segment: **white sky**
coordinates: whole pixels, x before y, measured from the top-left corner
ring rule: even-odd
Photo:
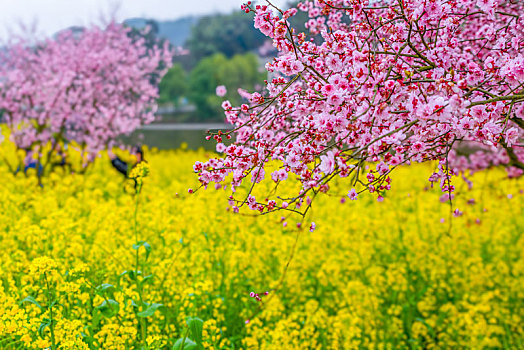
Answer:
[[[174,19],[188,15],[208,14],[217,12],[228,13],[234,10],[240,10],[240,6],[245,0],[0,0],[0,39],[5,40],[13,29],[19,33],[20,22],[29,27],[36,24],[37,32],[46,35],[51,35],[60,30],[73,25],[88,25],[93,22],[98,23],[102,13],[106,17],[117,7],[116,16],[118,20],[135,17],[144,17],[162,20],[169,19]],[[271,2],[278,6],[282,6],[287,2],[283,0],[275,0]]]

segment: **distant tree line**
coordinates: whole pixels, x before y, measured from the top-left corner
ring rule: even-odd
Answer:
[[[241,99],[237,91],[239,87],[248,90],[254,90],[257,84],[263,84],[265,76],[257,55],[253,51],[264,44],[265,37],[253,27],[253,17],[244,13],[235,13],[226,15],[217,15],[202,17],[192,28],[191,33],[184,46],[189,50],[189,54],[174,57],[174,64],[160,84],[159,89],[160,94],[159,103],[179,106],[183,103],[189,103],[194,104],[197,110],[191,121],[202,120],[218,120],[223,118],[221,108],[221,101],[225,98],[236,104],[240,103]],[[217,97],[215,91],[217,85],[224,85],[229,91],[224,98]]]

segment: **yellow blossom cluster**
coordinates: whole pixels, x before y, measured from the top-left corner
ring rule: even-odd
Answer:
[[[124,190],[128,181],[114,170],[105,154],[82,174],[61,168],[45,178],[40,188],[34,173],[11,175],[4,161],[0,161],[0,241],[2,245],[0,291],[0,349],[176,349],[177,340],[191,346],[198,342],[206,349],[512,349],[524,347],[524,181],[505,179],[503,172],[495,169],[475,175],[472,190],[456,181],[457,195],[451,205],[439,202],[439,189],[431,188],[427,178],[435,164],[399,168],[393,175],[393,188],[382,203],[370,195],[361,195],[357,201],[342,201],[349,187],[335,182],[330,193],[340,193],[340,197],[318,195],[300,230],[296,228],[303,218],[286,212],[254,216],[250,210],[228,211],[228,192],[203,188],[190,195],[187,189],[198,185],[191,164],[210,156],[205,150],[146,151],[147,162],[134,168],[136,177],[150,176],[139,194]],[[188,317],[197,317],[205,322],[199,332],[188,325]],[[257,199],[271,191],[271,183],[258,187]],[[9,150],[1,144],[0,151],[9,162]],[[314,233],[306,230],[310,221],[317,223]],[[459,208],[463,216],[453,217],[453,209]],[[260,302],[249,293],[260,294]]]
[[[129,178],[135,180],[138,187],[141,188],[143,184],[144,178],[148,177],[149,175],[150,169],[148,163],[144,161],[143,161],[137,164],[133,167],[128,175]]]

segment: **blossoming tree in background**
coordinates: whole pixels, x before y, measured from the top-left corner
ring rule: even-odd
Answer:
[[[349,197],[355,200],[362,191],[374,193],[380,201],[391,185],[390,172],[403,163],[440,160],[438,168],[429,180],[438,183],[450,197],[454,189],[449,178],[459,170],[477,169],[504,163],[510,176],[521,176],[524,169],[524,149],[521,143],[524,125],[524,2],[514,0],[399,0],[379,1],[357,0],[307,0],[284,12],[271,4],[254,6],[249,2],[242,7],[245,12],[255,12],[254,25],[272,40],[280,55],[265,66],[274,77],[267,85],[266,93],[250,93],[249,103],[234,108],[227,101],[223,104],[227,121],[235,125],[236,142],[228,147],[222,144],[227,134],[219,133],[214,136],[223,157],[194,165],[203,186],[230,181],[233,192],[247,179],[251,190],[240,198],[231,197],[234,210],[244,204],[260,212],[281,209],[295,210],[304,213],[317,193],[330,191],[330,181],[336,177],[350,178]],[[281,198],[275,193],[267,198],[256,198],[251,189],[267,176],[278,184],[291,177],[299,179],[301,186],[292,198]],[[291,26],[289,20],[300,11],[306,12],[309,18],[305,24],[309,34]],[[458,153],[466,142],[472,142],[473,156],[467,158]],[[274,160],[279,167],[266,175],[267,165]],[[377,164],[366,169],[367,161]]]
[[[61,144],[75,142],[82,150],[85,162],[89,161],[119,136],[130,133],[142,124],[152,122],[156,108],[157,84],[172,63],[172,54],[167,45],[146,46],[142,37],[129,35],[129,29],[113,22],[103,28],[94,27],[75,33],[71,31],[62,32],[56,38],[34,43],[22,41],[7,46],[0,55],[0,108],[3,112],[3,120],[10,130],[10,135],[16,146],[31,156],[33,152],[40,153],[35,157],[40,160],[59,150]],[[45,146],[49,149],[47,156],[41,154]]]

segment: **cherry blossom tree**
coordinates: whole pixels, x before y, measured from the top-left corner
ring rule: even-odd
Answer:
[[[279,55],[265,66],[274,78],[267,82],[265,92],[248,94],[250,102],[234,108],[227,100],[223,104],[227,121],[235,125],[233,132],[222,132],[212,135],[222,156],[193,166],[203,187],[215,182],[217,188],[228,182],[233,192],[230,203],[236,212],[242,204],[261,212],[283,209],[306,213],[316,193],[329,191],[331,182],[335,177],[348,178],[348,197],[354,201],[362,191],[372,192],[380,201],[391,186],[390,172],[397,166],[412,162],[438,161],[438,168],[430,177],[451,198],[454,190],[451,177],[461,171],[476,170],[493,165],[505,164],[510,176],[521,176],[524,169],[524,149],[522,143],[524,122],[524,2],[516,0],[306,0],[285,11],[270,4],[254,6],[249,2],[241,7],[246,12],[254,12],[254,26],[271,39]],[[300,186],[292,196],[282,197],[276,191],[256,198],[253,188],[267,176],[278,186],[290,178],[298,178]],[[292,28],[289,21],[299,10],[308,14],[305,30]],[[461,146],[469,143],[474,152],[469,158],[461,154]],[[235,192],[244,181],[248,182],[248,192]],[[237,140],[227,147],[222,143],[234,134]],[[271,174],[265,175],[270,166]]]
[[[111,21],[104,29],[95,26],[79,32],[67,31],[61,33],[56,37],[37,42],[24,40],[10,44],[0,54],[0,108],[5,122],[10,130],[11,139],[19,149],[26,151],[30,158],[35,153],[39,162],[45,158],[49,161],[51,153],[59,151],[64,143],[76,143],[83,153],[84,163],[93,160],[96,155],[121,135],[130,133],[142,124],[152,122],[156,108],[157,84],[172,63],[172,54],[167,45],[146,46],[143,37],[130,35],[130,29]],[[50,150],[42,154],[45,147]]]

